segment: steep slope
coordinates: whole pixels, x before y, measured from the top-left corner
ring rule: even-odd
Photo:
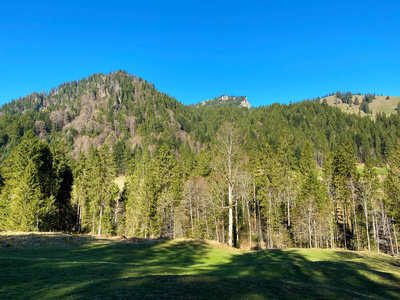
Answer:
[[[157,91],[153,85],[133,75],[129,75],[125,72],[119,71],[107,75],[101,74],[96,74],[78,81],[74,81],[63,84],[53,89],[47,94],[34,93],[4,105],[0,108],[0,112],[3,117],[14,121],[23,118],[27,128],[21,129],[21,124],[14,124],[10,129],[5,123],[2,132],[3,145],[17,143],[20,135],[13,135],[13,131],[24,132],[28,127],[33,128],[35,132],[40,138],[49,140],[63,138],[67,143],[75,156],[81,151],[87,152],[92,144],[95,148],[105,142],[112,146],[119,140],[123,140],[133,148],[137,144],[146,143],[150,144],[159,139],[162,132],[169,131],[176,139],[180,138],[184,143],[189,137],[175,118],[181,114],[185,114],[185,106],[167,95]]]

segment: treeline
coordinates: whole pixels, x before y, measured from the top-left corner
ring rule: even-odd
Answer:
[[[153,84],[120,71],[108,75],[96,74],[78,81],[63,84],[47,93],[34,94],[7,104],[0,109],[0,187],[0,228],[16,230],[60,230],[101,234],[121,234],[147,237],[162,236],[171,238],[184,236],[214,239],[237,246],[246,242],[253,247],[341,247],[349,249],[374,249],[396,253],[399,221],[399,206],[396,194],[398,179],[396,156],[400,130],[400,116],[377,114],[375,119],[346,114],[335,108],[313,101],[248,109],[227,105],[219,107],[187,106],[156,90]],[[376,178],[375,166],[389,167],[389,175]],[[113,181],[117,175],[125,175],[125,187],[120,191]],[[364,171],[356,172],[357,163],[365,163]],[[349,100],[350,93],[339,96]]]
[[[91,148],[87,156],[82,153],[77,161],[70,159],[64,143],[57,143],[51,146],[39,140],[32,132],[28,132],[2,165],[1,209],[0,224],[1,229],[31,231],[48,231],[59,230],[111,235],[116,234],[144,237],[187,237],[212,239],[237,246],[244,244],[260,248],[309,247],[339,247],[347,249],[384,251],[398,255],[400,171],[400,144],[396,147],[389,160],[389,173],[385,180],[378,177],[371,161],[368,157],[362,172],[357,172],[355,151],[350,140],[345,140],[324,158],[322,166],[318,166],[312,140],[307,140],[297,161],[293,147],[293,135],[285,130],[274,145],[265,139],[249,152],[245,148],[246,143],[236,123],[224,123],[218,130],[212,143],[197,153],[193,152],[188,142],[181,145],[178,153],[168,142],[155,147],[135,147],[130,160],[123,190],[119,190],[114,181],[116,173],[112,152],[105,144],[99,149]]]

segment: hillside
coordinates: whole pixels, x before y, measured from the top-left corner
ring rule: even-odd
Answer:
[[[58,236],[54,234],[48,237],[45,244],[39,245],[32,242],[33,246],[16,251],[0,250],[0,263],[2,267],[0,297],[6,299],[37,299],[60,298],[111,299],[144,299],[263,299],[267,298],[292,299],[341,299],[348,298],[395,299],[400,297],[400,264],[395,258],[385,255],[330,250],[304,249],[269,250],[256,252],[246,252],[230,249],[218,243],[201,240],[152,241],[138,241],[88,237]],[[65,239],[66,245],[54,240]]]
[[[303,247],[338,247],[355,250],[383,251],[398,254],[397,238],[400,221],[398,195],[399,156],[400,116],[377,114],[374,119],[344,112],[321,101],[305,101],[288,105],[276,103],[265,107],[249,108],[231,104],[245,101],[245,97],[218,97],[213,105],[186,106],[156,89],[154,85],[126,72],[120,71],[107,74],[95,74],[83,79],[62,84],[48,93],[34,93],[0,107],[0,229],[27,231],[64,231],[97,234],[176,238],[187,237],[211,239],[237,246],[276,248]],[[362,172],[357,172],[357,166],[364,166]],[[374,168],[382,174],[378,179]],[[219,105],[220,100],[230,105]]]
[[[397,106],[400,101],[400,97],[386,96],[376,96],[369,105],[369,109],[373,112],[371,114],[367,114],[358,107],[361,105],[355,105],[354,103],[358,97],[360,104],[365,95],[360,94],[358,95],[352,95],[352,105],[345,103],[340,99],[333,95],[326,97],[321,97],[321,103],[326,99],[327,104],[331,106],[336,107],[346,113],[353,113],[358,114],[361,116],[372,116],[374,119],[377,113],[384,113],[387,115],[393,114],[397,114]],[[389,97],[389,99],[386,98]]]
[[[235,120],[250,146],[255,137],[266,137],[275,144],[284,128],[290,132],[299,132],[294,135],[294,148],[298,156],[306,139],[313,138],[317,152],[326,153],[328,149],[332,149],[349,129],[356,144],[357,151],[362,163],[365,152],[372,152],[378,158],[385,159],[392,145],[394,133],[358,117],[367,116],[364,112],[359,112],[358,106],[346,104],[332,96],[320,99],[321,104],[325,100],[329,106],[339,109],[346,113],[354,112],[358,115],[351,120],[336,111],[315,102],[305,101],[287,106],[275,104],[268,107],[251,108],[247,97],[223,95],[196,105],[185,106],[170,96],[157,90],[154,85],[134,75],[121,71],[108,74],[95,74],[81,80],[64,83],[46,93],[34,93],[8,103],[0,107],[0,160],[4,160],[13,148],[17,145],[25,132],[32,129],[39,138],[48,142],[64,140],[74,158],[78,157],[79,152],[88,153],[91,147],[98,148],[105,143],[114,151],[126,155],[136,147],[145,145],[151,149],[167,140],[177,149],[187,142],[192,150],[197,152],[213,141],[216,132],[223,122]],[[378,96],[369,104],[374,116],[378,110],[388,113],[393,112],[400,98],[392,97],[386,101],[384,96]],[[127,166],[118,167],[123,173]],[[362,98],[362,95],[353,95],[353,100],[357,97]],[[378,154],[375,149],[377,146],[376,139],[378,139]],[[336,139],[330,138],[333,133]]]

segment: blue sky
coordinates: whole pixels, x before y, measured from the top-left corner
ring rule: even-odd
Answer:
[[[0,105],[35,91],[46,91],[66,81],[77,80],[95,73],[107,73],[121,69],[154,83],[156,88],[186,104],[196,103],[222,94],[247,96],[253,106],[268,105],[275,102],[286,103],[319,96],[339,90],[365,93],[372,92],[400,97],[400,3],[394,1],[147,1],[37,1],[0,1]]]

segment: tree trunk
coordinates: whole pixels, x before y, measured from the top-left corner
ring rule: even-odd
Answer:
[[[312,222],[311,217],[312,219],[311,215],[310,208],[308,208],[308,215],[307,217],[308,231],[309,247],[311,250],[312,246],[312,229],[311,220]],[[311,205],[310,203],[309,205]]]
[[[286,194],[287,200],[287,206],[288,222],[288,227],[289,229],[291,225],[290,212],[290,198],[288,194],[288,193]]]
[[[332,217],[331,219],[331,216],[329,216],[330,220],[329,218],[329,222],[331,237],[331,249],[335,248],[334,247],[334,230],[332,222],[333,223]]]
[[[101,203],[100,208],[101,208],[100,211],[100,217],[99,222],[98,233],[99,237],[101,235],[102,227],[101,229],[102,223],[102,221],[101,221],[103,214],[103,206]]]
[[[251,216],[250,211],[249,198],[247,198],[246,205],[248,218],[248,222],[249,238],[249,243],[251,249],[252,246],[252,240],[251,223]]]
[[[368,246],[368,250],[370,253],[370,242],[369,229],[368,212],[368,206],[367,199],[364,195],[364,207],[366,223],[367,242]]]
[[[92,218],[92,233],[94,236],[95,232],[95,213],[93,209]]]
[[[215,207],[213,204],[214,219],[215,224],[216,238],[218,242],[220,242],[218,230],[218,221],[216,217]]]
[[[236,238],[235,247],[236,247],[240,244],[239,239],[239,228],[238,211],[238,202],[236,198],[235,213],[235,217],[236,221],[235,219],[236,227]]]
[[[254,213],[254,229],[256,235],[257,232],[257,213],[256,196],[256,190],[255,179],[253,182],[253,191]]]
[[[80,226],[81,228],[80,224],[81,222],[80,220],[81,216],[80,218],[81,211],[80,213],[81,208],[80,205],[78,205],[77,210],[77,215],[76,226],[76,230],[79,234],[80,230]]]
[[[395,241],[396,251],[397,256],[399,256],[399,249],[397,237],[396,228],[394,222],[393,224],[393,233]]]
[[[229,214],[228,233],[228,244],[229,246],[233,246],[233,190],[232,185],[233,184],[229,183],[228,191],[229,201]]]
[[[261,225],[260,208],[257,200],[258,215],[259,229],[259,233],[260,249],[264,248],[263,247],[263,242],[264,244],[262,233]]]
[[[378,254],[380,251],[380,245],[379,236],[377,220],[375,214],[375,210],[372,215],[373,217],[373,226],[374,236],[374,240],[377,250]]]
[[[346,230],[346,221],[345,206],[343,205],[344,206],[343,209],[343,228],[344,242],[345,248],[347,251],[347,245]]]
[[[355,198],[354,200],[355,195],[355,191],[354,182],[352,185],[352,202],[353,206],[354,224],[356,234],[357,242],[357,250],[360,251],[360,244],[358,231],[357,222],[355,207]]]
[[[225,243],[225,227],[224,220],[221,221],[222,225],[222,233],[223,241],[221,242]]]
[[[190,211],[191,227],[191,236],[193,239],[194,235],[194,232],[193,217],[192,199],[190,188],[189,186],[189,201]]]
[[[314,232],[315,248],[318,248],[317,231],[317,228],[316,223],[314,218]]]

